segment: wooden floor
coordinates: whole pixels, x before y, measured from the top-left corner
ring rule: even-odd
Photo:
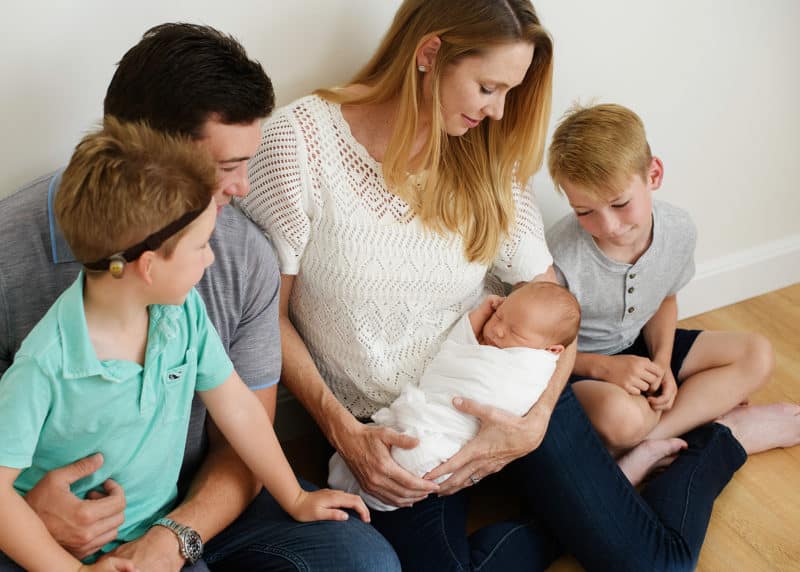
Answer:
[[[723,572],[800,571],[800,446],[789,450],[776,450],[753,456],[737,473],[717,501],[698,568],[702,572]],[[776,355],[776,369],[772,381],[750,400],[757,404],[784,401],[800,403],[800,283],[790,287],[682,321],[681,327],[719,330],[760,332],[772,341]],[[298,473],[317,483],[324,483],[326,472],[324,439],[318,434],[284,443],[287,454]],[[470,511],[470,530],[507,515],[512,508],[503,499],[490,497],[478,499]],[[562,558],[549,568],[549,572],[575,572],[583,569],[572,558]]]
[[[723,572],[800,571],[800,446],[789,449],[775,450],[752,456],[738,472],[717,500],[698,568],[702,572]],[[760,332],[771,340],[776,354],[776,368],[772,381],[752,397],[751,402],[757,404],[785,401],[800,403],[800,283],[792,286],[727,307],[681,321],[681,327],[715,330]],[[574,560],[563,558],[550,567],[550,572],[569,572],[583,570]]]

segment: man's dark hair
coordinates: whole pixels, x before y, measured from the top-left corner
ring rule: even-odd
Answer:
[[[166,23],[154,27],[145,32],[141,41],[127,51],[120,61],[107,91],[104,106],[104,114],[114,116],[123,121],[146,121],[151,127],[164,132],[189,136],[196,139],[202,136],[202,127],[212,115],[224,124],[247,124],[267,116],[274,108],[274,94],[271,82],[258,62],[249,59],[244,49],[237,40],[210,27],[184,23]]]

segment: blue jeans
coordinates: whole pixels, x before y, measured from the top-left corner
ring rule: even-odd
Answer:
[[[692,570],[696,565],[715,499],[747,456],[726,426],[707,424],[683,436],[690,445],[668,469],[651,480],[640,497],[603,446],[570,388],[566,388],[555,409],[545,438],[539,449],[507,466],[497,478],[507,479],[524,504],[526,517],[518,521],[492,524],[466,537],[466,491],[445,498],[431,497],[411,508],[384,513],[373,512],[373,523],[394,546],[405,569],[417,571],[478,570],[542,570],[562,549],[572,554],[588,571]]]
[[[286,514],[264,489],[234,523],[206,544],[204,560],[193,567],[185,567],[183,572],[224,571],[249,572],[274,571],[400,572],[400,564],[391,546],[371,525],[363,523],[354,513],[348,521],[341,522],[325,521],[306,523],[299,523]],[[21,568],[0,553],[0,572],[22,572]],[[318,488],[301,480],[306,491]]]
[[[364,523],[352,512],[349,520],[342,522],[327,521],[300,523],[292,519],[267,492],[263,490],[235,522],[207,543],[204,558],[212,572],[307,571],[378,572],[400,572],[400,564],[392,546],[369,524]],[[301,480],[306,491],[318,488]]]

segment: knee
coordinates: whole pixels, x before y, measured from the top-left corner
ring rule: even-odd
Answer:
[[[339,548],[339,552],[328,565],[326,569],[345,570],[349,572],[370,572],[374,571],[401,572],[401,565],[398,557],[391,545],[375,528],[370,525],[359,522],[357,526],[351,528],[351,534],[345,535],[336,544]],[[358,528],[357,533],[352,529]]]
[[[608,399],[603,405],[602,412],[594,423],[598,432],[608,447],[615,449],[628,449],[638,444],[645,438],[652,428],[653,424],[644,410],[645,408],[653,415],[647,403],[642,397],[627,396],[623,398]]]
[[[771,378],[775,365],[775,360],[774,351],[771,342],[764,336],[760,334],[752,333],[747,336],[741,359],[744,367],[748,370],[748,377],[752,382],[751,391],[754,391],[764,385]]]

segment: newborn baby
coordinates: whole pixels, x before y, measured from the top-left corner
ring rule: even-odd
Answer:
[[[520,415],[527,413],[546,387],[555,369],[559,354],[576,338],[580,320],[580,308],[574,297],[564,288],[551,282],[530,282],[513,291],[508,297],[489,296],[475,309],[460,318],[423,374],[418,386],[407,386],[390,406],[377,411],[371,418],[378,424],[418,438],[421,442],[413,449],[392,448],[392,456],[398,464],[417,476],[424,475],[459,451],[479,430],[479,420],[452,407],[453,397],[461,396]],[[329,462],[329,483],[331,487],[359,494],[371,508],[384,511],[397,509],[364,492],[343,459],[336,452]],[[440,477],[440,483],[450,475]]]

